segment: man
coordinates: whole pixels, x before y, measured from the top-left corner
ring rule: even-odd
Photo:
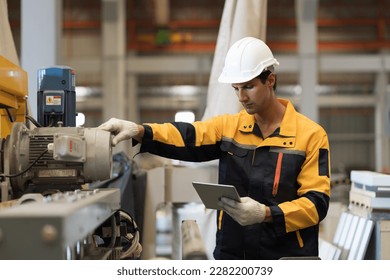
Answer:
[[[241,197],[241,203],[224,197],[220,202],[223,210],[217,212],[217,222],[216,247],[214,251],[214,259],[279,259],[285,257],[318,257],[318,246],[319,224],[326,216],[329,204],[330,188],[329,144],[326,132],[319,125],[297,112],[289,101],[275,98],[276,76],[273,66],[279,64],[266,44],[258,38],[246,37],[233,44],[227,54],[223,71],[219,78],[221,83],[230,83],[244,109],[237,114],[217,116],[203,122],[185,123],[149,124],[139,125],[125,120],[111,119],[99,127],[115,134],[113,146],[120,141],[132,138],[141,143],[140,152],[148,152],[168,158],[197,162],[219,159],[219,183],[235,185]]]

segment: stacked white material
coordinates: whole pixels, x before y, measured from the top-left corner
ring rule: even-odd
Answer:
[[[350,203],[364,208],[381,209],[390,209],[390,175],[377,172],[369,171],[357,171],[353,170],[355,171],[351,171],[351,182],[352,182],[350,194]]]

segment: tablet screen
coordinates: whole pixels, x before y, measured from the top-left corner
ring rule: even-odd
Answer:
[[[193,185],[199,196],[204,204],[206,208],[219,210],[218,202],[221,197],[227,197],[235,200],[240,202],[240,197],[236,189],[233,185],[227,185],[211,183],[197,182],[192,182]]]

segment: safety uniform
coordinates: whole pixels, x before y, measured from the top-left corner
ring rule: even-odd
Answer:
[[[319,223],[326,216],[329,204],[330,186],[329,145],[327,135],[322,127],[296,111],[290,101],[278,99],[286,108],[280,127],[271,135],[264,139],[254,117],[243,110],[237,114],[217,116],[202,122],[186,123],[144,124],[145,131],[140,152],[149,152],[160,156],[187,161],[198,162],[219,159],[219,183],[234,185],[241,196],[248,196],[270,207],[273,223],[265,222],[248,226],[241,226],[222,210],[217,212],[217,224],[216,247],[213,254],[216,259],[279,259],[283,257],[318,256],[318,245]]]

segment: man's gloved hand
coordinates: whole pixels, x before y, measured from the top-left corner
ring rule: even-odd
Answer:
[[[112,145],[114,146],[118,143],[122,141],[130,139],[137,135],[139,132],[138,126],[136,123],[129,121],[122,120],[115,118],[111,118],[111,119],[99,126],[98,129],[100,129],[105,130],[110,132],[115,135],[114,136],[112,140]]]
[[[261,223],[264,221],[266,213],[266,206],[256,201],[249,197],[241,197],[241,203],[229,198],[222,197],[219,203],[220,207],[232,217],[238,223],[243,226],[252,225],[257,223]]]

